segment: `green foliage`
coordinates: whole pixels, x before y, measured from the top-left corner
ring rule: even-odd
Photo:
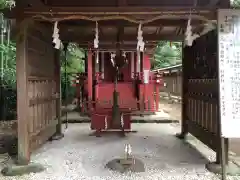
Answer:
[[[84,50],[78,47],[78,45],[74,43],[70,43],[68,46],[67,50],[66,59],[66,72],[69,74],[80,72],[83,72],[84,70],[84,63],[83,58],[85,57]],[[61,55],[61,72],[65,72],[65,52],[62,52]]]
[[[240,7],[240,0],[232,0],[231,2],[231,6],[236,9],[239,9]]]
[[[152,68],[154,69],[158,68],[162,68],[179,64],[181,64],[182,60],[182,43],[178,42],[172,42],[170,46],[170,42],[164,41],[160,41],[158,44],[156,49],[155,50],[154,56],[152,60]]]
[[[63,50],[61,53],[61,81],[62,93],[62,97],[63,101],[67,103],[69,101],[75,96],[75,88],[71,85],[74,83],[72,83],[76,76],[74,75],[77,73],[84,72],[84,62],[85,52],[83,49],[79,48],[77,44],[73,43],[70,43],[68,46],[66,54],[66,58],[65,56],[65,52]]]
[[[3,40],[1,44],[0,44],[1,64],[0,72],[1,76],[1,113],[1,118],[5,120],[12,120],[16,119],[16,92],[17,94],[16,85],[16,46],[14,42],[11,42],[5,38],[6,34],[1,33],[2,40]]]
[[[15,6],[15,1],[13,0],[0,0],[0,9],[11,8]]]
[[[12,42],[7,43],[6,40],[4,43],[0,45],[0,52],[3,53],[3,60],[2,58],[3,63],[2,63],[4,67],[0,67],[3,68],[3,85],[6,86],[16,89],[16,44]]]

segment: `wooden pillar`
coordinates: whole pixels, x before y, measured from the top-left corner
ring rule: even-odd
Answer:
[[[58,135],[62,134],[62,130],[61,113],[61,72],[60,55],[60,51],[58,50],[53,50],[55,51],[54,54],[55,71],[55,75],[56,89],[56,117],[58,121],[57,127],[56,128],[56,132]]]
[[[139,54],[141,54],[138,50],[137,54],[136,65],[136,72],[139,73],[140,73],[140,67],[141,59],[141,55]]]
[[[106,52],[102,51],[104,52],[101,52],[101,74],[102,72],[101,78],[104,79],[104,71],[105,61],[104,57],[105,59],[104,54]]]
[[[88,55],[87,51],[85,51],[85,55],[84,59],[85,65],[84,63],[85,69],[85,73],[89,72],[88,71],[88,61],[87,57],[88,59]]]
[[[28,66],[27,41],[28,23],[26,19],[24,20],[17,19],[17,25],[19,29],[19,33],[16,44],[16,64],[17,86],[17,109],[18,131],[18,163],[22,165],[25,165],[29,163],[30,159],[30,143],[29,145],[30,140],[28,126],[29,124],[28,119],[29,121],[28,107],[29,109],[28,87],[28,73],[29,75]]]
[[[187,111],[188,91],[188,73],[187,73],[189,69],[188,68],[189,61],[191,60],[189,52],[190,54],[191,50],[191,47],[187,47],[183,47],[182,53],[183,51],[182,66],[182,104],[181,121],[181,133],[176,135],[178,136],[177,137],[183,140],[188,133],[188,127],[187,122],[188,120]]]
[[[92,97],[93,93],[92,94],[93,88],[92,90],[93,84],[93,79],[92,70],[92,66],[93,62],[92,61],[93,55],[91,50],[89,50],[88,53],[88,100],[89,102],[92,101]],[[87,104],[90,106],[91,104],[92,103]]]
[[[131,66],[131,78],[134,79],[134,52],[131,52],[131,56],[130,60]]]
[[[101,72],[100,71],[100,63],[99,60],[100,62],[99,54],[100,56],[100,52],[99,51],[95,51],[95,73]]]

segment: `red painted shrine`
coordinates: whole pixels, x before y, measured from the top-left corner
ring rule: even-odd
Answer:
[[[91,115],[91,128],[98,131],[102,130],[117,129],[131,130],[130,118],[132,113],[136,111],[147,111],[154,112],[158,111],[159,95],[159,88],[162,84],[161,81],[161,77],[150,72],[151,64],[150,59],[148,54],[144,54],[144,52],[130,51],[124,51],[125,62],[123,66],[119,71],[117,75],[117,80],[115,83],[115,69],[112,57],[113,52],[101,51],[89,51],[87,60],[88,72],[78,74],[76,79],[77,95],[80,101],[80,105],[82,106],[82,111],[84,111],[83,105],[86,104],[85,100],[88,98],[94,101],[88,101],[88,111]],[[113,121],[112,117],[114,101],[113,98],[114,89],[116,89],[118,96],[119,118],[120,123],[117,125],[113,125],[112,121]]]

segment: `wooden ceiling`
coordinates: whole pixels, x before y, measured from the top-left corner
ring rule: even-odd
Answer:
[[[169,7],[191,7],[195,6],[199,7],[220,6],[224,4],[229,4],[229,0],[89,0],[87,1],[75,0],[27,0],[19,0],[16,2],[24,6],[30,6],[32,7],[41,5],[44,6],[53,6],[58,7],[62,6],[67,7],[77,7],[75,6],[82,7],[108,7],[127,6],[159,6],[164,7],[162,6]]]
[[[163,40],[180,41],[184,40],[184,35],[188,19],[191,11],[193,30],[200,33],[207,21],[211,21],[216,20],[216,9],[221,8],[228,8],[230,1],[228,0],[84,0],[86,1],[77,0],[17,0],[17,7],[11,13],[21,12],[22,15],[34,17],[36,20],[40,21],[45,25],[52,26],[55,20],[59,21],[60,33],[60,37],[62,41],[68,41],[77,42],[82,47],[87,47],[92,46],[95,34],[95,29],[96,21],[98,19],[100,48],[105,49],[115,48],[117,42],[120,43],[123,49],[136,49],[137,37],[137,31],[139,22],[143,22],[143,38],[146,44],[146,48],[151,49],[154,47],[159,40]]]

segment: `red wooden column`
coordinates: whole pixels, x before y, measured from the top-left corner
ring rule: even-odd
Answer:
[[[155,94],[156,98],[155,102],[156,100],[155,104],[156,102],[156,111],[159,111],[159,96],[160,86],[159,88],[160,84],[156,83],[156,93]]]
[[[28,63],[27,42],[27,33],[28,25],[27,20],[21,20],[17,19],[17,24],[19,28],[19,38],[17,38],[16,55],[16,63],[17,85],[17,109],[18,131],[18,163],[22,165],[27,165],[30,161],[30,136],[28,127],[29,125],[29,114],[28,110],[29,106],[28,87],[28,76],[29,72],[28,67]]]
[[[90,103],[92,100],[92,96],[93,88],[92,90],[93,86],[93,76],[92,72],[93,73],[92,69],[93,65],[92,67],[93,63],[92,61],[93,57],[93,54],[91,50],[89,50],[88,53],[88,99],[89,103],[88,103],[89,108],[91,108],[91,104],[93,103]]]
[[[104,72],[105,66],[104,68],[105,64],[105,59],[103,58],[105,58],[104,54],[105,56],[104,52],[105,54],[104,50],[102,53],[101,51],[101,62],[100,60],[101,64],[101,78],[104,79],[105,75],[104,77]]]
[[[134,71],[135,73],[134,69],[135,71],[134,63],[135,65],[134,60],[134,52],[131,52],[130,62],[131,70],[131,79],[134,79]]]
[[[81,74],[77,73],[76,77],[76,81],[75,82],[76,86],[74,87],[76,87],[76,91],[77,105],[80,107],[81,102],[80,104],[81,98],[81,87],[80,83],[81,79]]]
[[[149,94],[150,90],[149,92],[149,83],[151,82],[146,83],[148,84],[144,83],[144,98],[145,106],[145,110],[152,110],[150,109],[152,108],[148,109],[148,99],[151,103],[150,98],[151,100],[151,94]],[[145,70],[149,70],[150,72],[149,63],[149,59],[148,55],[144,54],[143,57],[143,73],[144,71]]]

